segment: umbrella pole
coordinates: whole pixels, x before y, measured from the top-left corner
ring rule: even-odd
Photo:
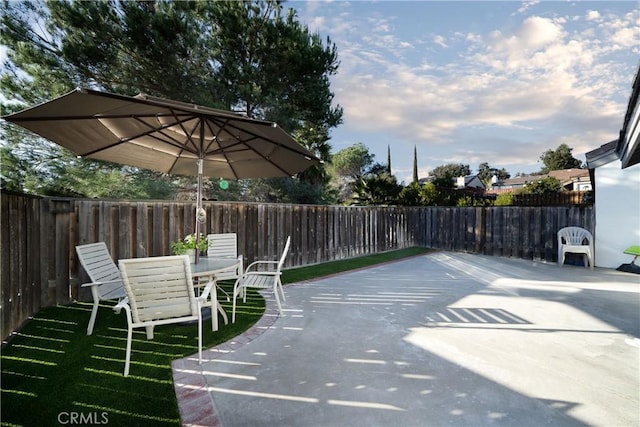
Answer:
[[[196,241],[196,245],[195,264],[199,263],[200,253],[199,249],[200,245],[200,221],[199,214],[202,207],[202,187],[203,165],[203,159],[199,157],[198,162],[197,191],[197,198],[195,214],[195,225]]]

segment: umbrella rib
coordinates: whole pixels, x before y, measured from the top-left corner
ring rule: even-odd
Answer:
[[[226,152],[220,146],[219,140],[219,136],[225,127],[228,120],[226,120],[224,125],[219,128],[217,133],[212,127],[211,124],[208,120],[205,120],[207,127],[214,136],[211,140],[207,147],[208,148],[204,151],[208,154],[215,154],[219,152],[223,155],[226,162],[237,180],[239,175],[238,175],[234,166],[228,157]],[[208,152],[209,146],[210,148],[213,144],[214,139],[218,141],[218,145],[220,148],[211,152]]]
[[[292,147],[287,146],[271,138],[264,136],[258,135],[254,132],[234,125],[227,121],[220,126],[220,130],[224,130],[228,132],[232,136],[240,143],[251,141],[251,139],[240,140],[227,130],[227,126],[232,128],[241,132],[247,133],[253,137],[252,139],[256,139],[261,138],[271,143],[277,147],[282,148],[286,150],[291,151],[297,154],[305,154],[306,149],[296,142],[296,143],[300,148],[300,150],[297,150]],[[214,117],[210,118],[211,122],[216,122],[218,119]],[[270,127],[276,124],[275,123],[267,125]],[[263,126],[271,122],[265,122]]]
[[[237,142],[228,146],[224,148],[221,147],[217,150],[207,153],[208,154],[213,154],[220,153],[224,156],[227,163],[235,176],[237,177],[238,175],[234,166],[233,162],[228,159],[225,149],[231,148],[237,145],[242,145],[254,139],[258,139],[258,136],[251,132],[246,132],[253,136],[251,139],[241,141],[236,138]],[[279,170],[285,175],[289,175],[288,171],[287,171],[277,164],[271,161],[268,156],[266,156],[259,152],[248,148],[246,149],[237,151],[251,151],[257,154],[267,161]],[[227,121],[219,127],[219,131],[216,135],[216,139],[221,131],[226,131],[232,136],[234,135],[226,130],[226,126],[229,124],[227,119]],[[276,144],[271,139],[264,138],[278,147],[280,147],[280,144]],[[206,123],[213,134],[214,132],[209,123]]]
[[[202,151],[197,149],[198,148],[193,140],[193,133],[200,127],[199,124],[201,121],[200,117],[197,123],[195,123],[193,128],[190,132],[186,129],[184,125],[184,121],[179,121],[175,124],[178,124],[184,132],[188,143],[191,143],[195,151],[190,151],[194,154],[198,154],[198,157],[201,157]],[[172,164],[171,169],[173,169],[181,156],[181,152],[184,150],[186,150],[186,144],[181,147],[181,151],[176,157]]]
[[[255,133],[242,128],[236,127],[228,120],[218,120],[215,118],[211,118],[205,121],[211,133],[215,135],[215,139],[220,141],[219,136],[223,131],[235,138],[237,142],[233,143],[226,147],[221,147],[212,151],[206,151],[207,154],[222,154],[233,173],[237,177],[238,175],[234,166],[233,162],[228,159],[227,152],[235,146],[245,146],[246,143],[256,139],[261,138],[273,144],[278,149],[287,149],[294,152],[299,153],[298,151],[277,142],[269,138],[256,135]],[[248,148],[246,149],[237,151],[251,151],[257,154],[267,161],[285,175],[289,175],[288,171],[270,160],[269,156],[267,156],[254,149]],[[250,134],[252,138],[241,140],[232,134],[227,128],[228,127]],[[211,124],[213,122],[219,127],[218,132],[215,132]],[[214,144],[210,143],[207,149]]]
[[[200,127],[201,117],[197,116],[192,116],[192,118],[198,118],[198,121],[194,125],[192,130],[190,131],[187,130],[184,125],[184,121],[177,120],[176,124],[178,124],[184,132],[188,139],[188,142],[190,142],[194,149],[193,153],[202,153],[202,141],[199,149],[193,139],[193,133]],[[177,119],[178,116],[174,113],[174,117]]]
[[[162,129],[155,128],[143,120],[137,115],[123,116],[127,118],[132,118],[143,124],[145,126],[149,127],[149,130],[132,136],[121,138],[117,142],[83,154],[83,156],[90,156],[105,150],[124,144],[141,137],[147,136],[156,140],[170,145],[181,150],[185,150],[197,154],[195,151],[186,150],[186,146],[173,137],[163,132],[163,129],[190,120],[192,118],[187,116],[187,117],[175,123],[169,125],[165,125]],[[155,133],[158,133],[167,139],[159,138]],[[155,116],[147,116],[150,117],[157,117]]]

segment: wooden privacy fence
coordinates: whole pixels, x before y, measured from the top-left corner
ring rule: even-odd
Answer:
[[[594,201],[593,191],[564,191],[562,192],[558,192],[542,194],[515,194],[513,197],[513,205],[518,206],[553,206],[576,205],[592,205]]]
[[[237,232],[239,252],[245,256],[245,265],[255,260],[276,259],[280,254],[287,236],[292,235],[292,243],[285,267],[295,267],[416,246],[493,255],[557,261],[556,231],[567,225],[583,226],[593,232],[593,208],[589,206],[554,207],[425,207],[356,207],[220,202],[203,202],[207,215],[203,233]],[[166,201],[118,201],[39,197],[2,192],[0,196],[2,284],[2,332],[4,338],[20,326],[23,321],[43,307],[79,300],[90,301],[90,294],[79,286],[87,280],[75,254],[75,245],[105,241],[114,259],[169,255],[171,242],[193,232],[195,203]]]

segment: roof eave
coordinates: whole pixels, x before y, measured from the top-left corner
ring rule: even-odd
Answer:
[[[623,169],[634,165],[640,162],[640,107],[638,104],[638,99],[640,95],[640,66],[634,80],[632,93],[630,97],[628,106],[625,118],[616,149],[616,152],[621,161],[621,166]]]

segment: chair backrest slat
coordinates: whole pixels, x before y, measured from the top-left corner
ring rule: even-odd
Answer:
[[[593,245],[593,239],[592,235],[589,231],[585,229],[580,227],[571,226],[563,228],[558,231],[558,242],[559,246],[563,244],[570,245],[581,245],[585,244],[585,240],[587,241],[587,245]]]
[[[224,259],[228,258],[235,259],[240,258],[240,262],[239,267],[229,271],[219,272],[216,276],[217,280],[235,279],[241,276],[243,272],[243,266],[241,257],[238,256],[237,241],[237,233],[218,233],[216,234],[208,234],[207,239],[208,247],[207,252],[207,256],[211,258],[219,258]]]
[[[104,242],[99,242],[95,243],[76,246],[76,253],[81,264],[92,282],[96,283],[101,282],[120,281],[121,278],[119,270],[112,258]],[[121,296],[122,283],[112,283],[98,286],[97,289],[101,299],[109,299],[113,293],[117,296]]]
[[[133,320],[138,323],[153,320],[158,320],[186,316],[197,316],[197,308],[190,268],[190,262],[188,256],[168,256],[160,257],[119,260],[120,269],[129,300]]]
[[[217,258],[227,258],[225,257],[235,258],[238,256],[237,247],[237,237],[236,233],[221,233],[217,234],[208,234],[208,243],[207,256]]]

